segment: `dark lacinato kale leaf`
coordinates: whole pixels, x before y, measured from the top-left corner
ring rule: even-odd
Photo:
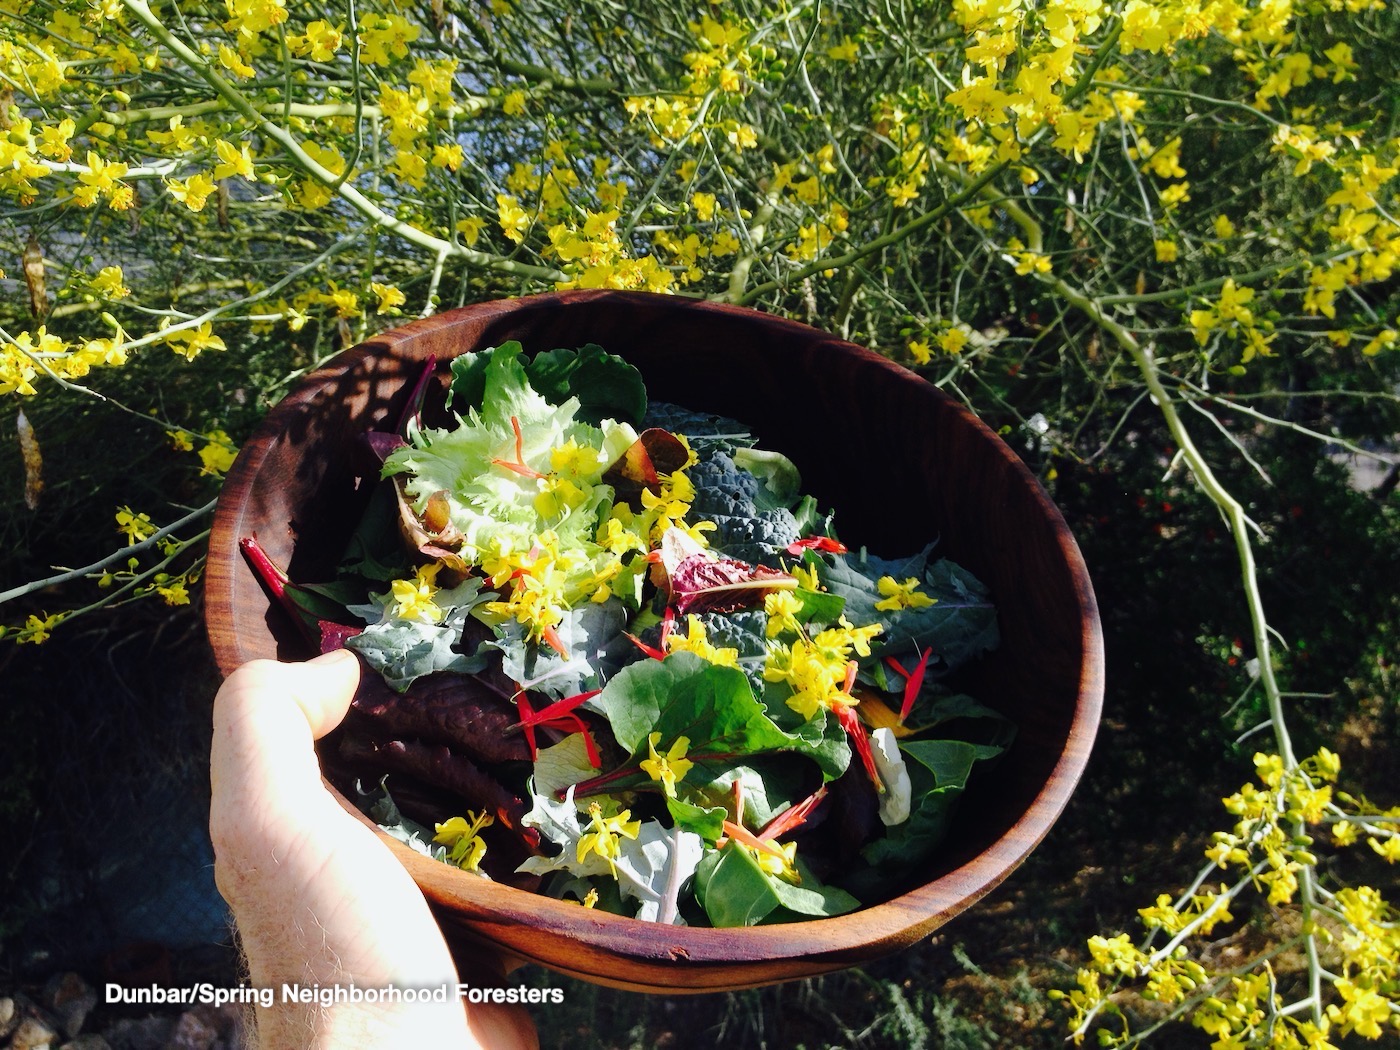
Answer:
[[[738,466],[728,453],[713,449],[687,472],[695,490],[691,517],[695,520],[709,520],[717,526],[707,537],[712,547],[730,557],[756,564],[777,567],[786,547],[800,536],[798,520],[786,506],[759,510],[765,489],[759,478]]]
[[[720,451],[731,454],[739,448],[750,448],[756,441],[744,425],[732,419],[709,413],[691,410],[668,402],[651,401],[643,421],[643,428],[658,427],[674,433],[685,435],[693,448],[702,455],[710,451]]]
[[[872,642],[873,655],[867,662],[902,653],[932,649],[935,657],[928,665],[928,673],[936,677],[993,649],[1000,643],[996,614],[988,589],[969,572],[945,558],[933,558],[934,543],[917,554],[903,559],[881,559],[862,552],[828,559],[809,553],[808,560],[817,566],[824,587],[846,599],[845,615],[855,625],[883,621],[887,629]],[[920,592],[933,600],[931,605],[891,610],[876,607],[887,599],[878,586],[882,576],[901,582],[911,578],[918,580]]]
[[[756,693],[761,695],[764,688],[762,674],[767,655],[766,634],[767,617],[761,608],[724,613],[702,613],[697,615],[705,628],[707,640],[717,648],[734,648],[738,655],[738,666],[749,679]],[[680,629],[685,630],[682,622]]]

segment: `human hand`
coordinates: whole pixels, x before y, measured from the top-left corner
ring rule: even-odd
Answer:
[[[455,993],[458,977],[450,952],[420,890],[382,842],[340,805],[324,787],[313,744],[343,720],[358,683],[359,662],[350,652],[336,651],[300,665],[255,660],[231,674],[215,698],[211,760],[211,830],[217,885],[233,911],[254,986],[279,988],[283,985],[430,988],[446,986]],[[523,1007],[489,1004],[469,1007],[450,993],[445,1003],[389,1003],[281,1004],[257,1013],[259,1047],[471,1047],[508,1048],[538,1046],[534,1027]]]

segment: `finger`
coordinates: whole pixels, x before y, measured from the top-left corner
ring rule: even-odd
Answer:
[[[314,738],[318,739],[334,728],[345,716],[359,681],[360,663],[352,652],[341,648],[302,663],[282,663],[263,660],[253,661],[237,669],[226,684],[239,692],[245,688],[264,691],[270,695],[288,697],[300,707]]]
[[[344,718],[358,682],[359,663],[352,653],[338,651],[300,665],[255,660],[232,673],[215,698],[211,750],[211,783],[216,804],[227,796],[256,811],[268,806],[284,812],[324,798],[313,741],[328,732]]]

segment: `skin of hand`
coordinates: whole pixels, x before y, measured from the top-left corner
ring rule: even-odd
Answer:
[[[359,680],[359,662],[350,652],[337,651],[300,665],[255,660],[232,673],[215,697],[211,757],[211,830],[217,885],[233,911],[254,986],[280,990],[281,985],[427,988],[448,987],[447,1002],[378,1004],[352,1003],[315,1004],[281,1003],[256,1011],[257,1046],[338,1048],[469,1047],[510,1048],[539,1046],[535,1028],[523,1007],[506,1004],[465,1005],[456,995],[458,975],[447,946],[420,890],[382,842],[333,798],[323,783],[313,744],[343,720]]]

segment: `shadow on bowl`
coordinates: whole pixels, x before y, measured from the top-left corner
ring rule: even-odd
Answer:
[[[999,649],[963,672],[959,686],[1012,719],[1019,731],[1010,753],[963,801],[946,845],[903,895],[845,916],[732,930],[663,926],[599,912],[477,879],[383,837],[422,888],[460,959],[480,957],[480,943],[596,984],[670,994],[737,989],[821,974],[886,955],[927,936],[997,886],[1041,840],[1064,807],[1087,761],[1099,718],[1103,687],[1102,637],[1093,592],[1079,551],[1055,505],[1014,453],[969,411],[908,370],[816,329],[741,308],[635,293],[584,290],[485,303],[409,324],[338,355],[273,409],[243,448],[227,477],[215,515],[206,576],[207,625],[223,674],[254,658],[300,659],[309,655],[296,628],[270,600],[238,552],[238,539],[252,535],[298,581],[328,580],[373,486],[357,477],[356,440],[368,429],[392,429],[427,358],[437,357],[444,386],[451,357],[516,339],[528,353],[595,342],[639,368],[652,398],[741,420],[765,447],[785,452],[802,471],[804,490],[835,511],[843,541],[890,555],[912,552],[937,537],[940,551],[991,587],[1002,639]]]

